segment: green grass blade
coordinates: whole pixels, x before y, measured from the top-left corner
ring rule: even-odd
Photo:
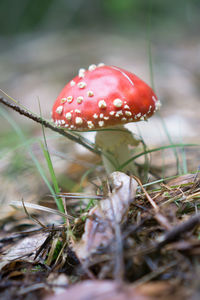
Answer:
[[[188,172],[187,164],[187,160],[185,151],[184,147],[182,148],[181,149],[182,163],[183,174],[187,174]]]
[[[37,169],[40,174],[40,175],[50,191],[54,198],[56,197],[56,195],[53,188],[52,187],[46,175],[42,166],[39,162],[35,156],[32,152],[33,151],[29,150],[29,153]]]
[[[57,180],[54,170],[52,162],[48,149],[47,141],[46,139],[45,132],[43,124],[42,125],[42,130],[44,142],[44,146],[41,142],[41,146],[43,151],[44,156],[46,160],[49,171],[52,181],[54,188],[55,193],[58,195],[60,192],[59,186]],[[56,196],[54,199],[56,203],[59,210],[59,211],[64,212],[65,212],[62,200],[62,198]],[[40,105],[39,98],[38,100],[39,107],[40,113],[40,117],[42,118],[41,106]]]
[[[165,122],[163,118],[162,118],[159,113],[159,117],[164,131],[167,137],[170,144],[172,145],[174,144],[172,140],[171,136],[169,132]],[[178,153],[176,148],[172,148],[172,150],[173,150],[176,162],[177,169],[177,173],[180,174],[182,173],[182,171],[179,159]]]
[[[125,167],[134,160],[146,154],[162,150],[167,149],[173,148],[178,147],[176,148],[189,147],[199,147],[200,145],[200,144],[184,144],[180,143],[182,144],[175,144],[171,145],[163,146],[156,148],[150,149],[147,151],[142,152],[134,156],[128,160],[119,167],[119,170],[123,170],[124,166]]]
[[[51,158],[49,153],[48,148],[46,148],[41,142],[41,146],[43,151],[44,156],[46,160],[49,171],[52,181],[54,188],[54,199],[56,203],[59,210],[59,211],[64,212],[64,207],[62,201],[63,200],[55,195],[60,193],[60,191],[57,180],[54,170]]]
[[[148,56],[149,68],[150,78],[151,86],[155,92],[155,90],[154,73],[153,68],[152,49],[151,44],[151,24],[152,18],[151,20],[152,14],[152,7],[153,9],[152,1],[149,1],[149,8],[147,11],[148,14],[147,19],[147,52]],[[169,143],[173,145],[173,142],[167,127],[162,117],[159,115],[163,129],[168,139]],[[182,172],[181,166],[180,165],[178,153],[176,148],[172,148],[175,157],[177,169],[178,174],[181,174]],[[183,155],[183,151],[182,154],[182,161],[185,162]],[[185,164],[184,167],[185,169]]]
[[[147,11],[148,14],[147,19],[147,51],[149,67],[150,79],[152,89],[155,90],[154,78],[153,65],[152,55],[151,38],[151,25],[152,7],[152,1],[149,1],[149,9]]]

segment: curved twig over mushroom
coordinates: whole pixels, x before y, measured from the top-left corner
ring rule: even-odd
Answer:
[[[129,149],[129,145],[137,145],[139,142],[132,133],[122,126],[126,123],[146,120],[153,115],[155,111],[159,109],[160,103],[152,89],[143,81],[135,75],[123,69],[113,66],[106,66],[103,64],[89,66],[88,70],[80,69],[78,75],[65,86],[56,100],[53,107],[52,117],[56,125],[72,130],[88,131],[91,130],[98,130],[96,137],[96,143],[103,151],[107,153],[103,158],[105,167],[108,173],[112,172],[126,160],[130,158],[132,154]],[[115,159],[115,166],[111,165],[110,161],[106,158],[108,154]],[[99,131],[105,128],[116,128],[120,131]],[[133,163],[131,167],[129,164],[129,171],[136,173]]]

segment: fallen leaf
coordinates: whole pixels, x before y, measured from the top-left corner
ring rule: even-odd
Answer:
[[[48,233],[37,233],[39,234],[32,235],[25,238],[19,241],[6,252],[1,255],[0,270],[5,266],[11,261],[23,258],[24,261],[31,262],[35,261],[34,259],[36,252],[39,248],[44,242],[48,235]]]
[[[84,233],[80,242],[74,244],[74,250],[79,259],[83,260],[87,258],[90,254],[95,252],[99,246],[104,246],[108,245],[111,240],[115,237],[115,225],[120,223],[125,220],[126,215],[130,204],[134,199],[136,194],[137,182],[132,178],[125,174],[121,172],[113,172],[109,177],[109,182],[112,187],[112,191],[108,198],[101,200],[98,205],[94,206],[90,211],[87,219],[85,223]]]

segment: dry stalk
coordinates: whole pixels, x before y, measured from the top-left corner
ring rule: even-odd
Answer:
[[[170,230],[172,227],[168,221],[168,219],[162,214],[161,214],[159,206],[155,203],[155,202],[150,196],[143,186],[140,180],[140,179],[135,176],[132,176],[138,183],[141,188],[143,191],[147,199],[153,208],[154,210],[155,215],[155,219],[159,222],[161,226],[163,226],[166,230]]]

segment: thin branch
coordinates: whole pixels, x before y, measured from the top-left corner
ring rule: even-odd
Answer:
[[[151,271],[153,272],[148,273],[141,278],[135,281],[132,285],[132,286],[137,287],[141,285],[146,283],[162,274],[168,270],[172,268],[178,264],[178,263],[180,263],[175,260],[170,263],[166,264],[163,266],[159,267],[155,270]]]
[[[90,151],[99,155],[101,154],[101,151],[98,149],[93,147],[83,138],[67,131],[59,128],[53,125],[46,120],[31,113],[26,110],[19,107],[18,105],[14,104],[11,103],[4,98],[2,97],[0,97],[0,102],[6,106],[11,108],[20,114],[48,128],[60,134],[77,143],[88,149]]]
[[[166,233],[163,239],[164,240],[160,242],[158,246],[159,248],[165,245],[174,241],[176,241],[180,238],[183,233],[187,233],[191,230],[196,226],[200,224],[200,213],[197,213],[189,218],[188,220],[179,224],[175,226],[169,231]]]

